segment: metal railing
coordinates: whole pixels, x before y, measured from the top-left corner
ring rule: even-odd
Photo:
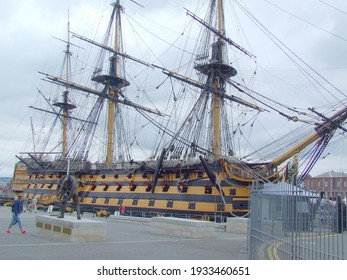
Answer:
[[[316,192],[308,191],[302,188],[285,183],[278,184],[266,184],[262,186],[253,186],[251,193],[251,208],[249,224],[249,257],[256,260],[265,259],[298,260],[302,259],[307,260],[323,260],[346,259],[347,255],[347,243],[345,239],[347,235],[346,228],[346,206],[343,200],[347,194],[335,190],[328,192]]]

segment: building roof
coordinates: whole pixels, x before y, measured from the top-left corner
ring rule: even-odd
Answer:
[[[313,178],[332,178],[347,177],[347,174],[343,172],[328,171],[330,172],[326,172],[316,176]]]
[[[295,195],[296,196],[313,197],[317,197],[318,196],[317,192],[312,192],[305,189],[301,187],[292,185],[288,183],[284,182],[281,182],[277,183],[265,183],[263,189],[261,189],[262,194],[273,195],[278,195],[282,196],[284,195],[291,196]]]

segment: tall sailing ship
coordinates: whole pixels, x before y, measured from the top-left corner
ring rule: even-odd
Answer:
[[[72,176],[75,180],[81,204],[85,211],[101,208],[116,212],[122,206],[133,215],[167,215],[211,218],[248,215],[250,190],[258,183],[287,181],[299,186],[318,160],[336,131],[347,132],[343,126],[347,117],[347,108],[343,101],[336,101],[323,111],[313,108],[299,109],[294,105],[286,105],[249,86],[229,58],[231,51],[241,57],[256,63],[256,56],[229,37],[226,31],[226,19],[223,0],[204,1],[197,11],[206,10],[205,18],[188,10],[182,10],[188,20],[200,32],[194,32],[196,45],[188,44],[183,48],[172,44],[166,54],[183,52],[181,67],[163,65],[158,55],[137,57],[125,51],[124,37],[122,20],[127,14],[119,0],[110,6],[110,16],[103,41],[99,42],[71,31],[69,27],[66,43],[64,74],[58,76],[48,73],[41,73],[45,82],[58,89],[59,96],[54,99],[47,96],[43,90],[38,90],[48,109],[31,106],[36,112],[53,117],[53,125],[45,124],[45,138],[40,147],[36,138],[33,151],[18,154],[18,162],[15,167],[13,185],[15,189],[21,190],[31,198],[35,195],[42,204],[59,204],[59,185],[66,176]],[[93,60],[85,63],[84,69],[93,65],[89,82],[85,84],[71,78],[72,47],[86,53],[87,49],[79,48],[83,44],[98,52]],[[289,131],[286,136],[264,144],[261,132],[257,137],[258,146],[252,146],[248,134],[264,115],[269,126],[282,126],[284,121],[297,129]],[[150,143],[155,147],[147,157],[135,159],[142,143]],[[319,75],[312,68],[307,77],[318,84]],[[143,75],[153,75],[146,86],[136,80]],[[138,95],[149,96],[154,90],[157,101],[146,101]],[[137,69],[137,75],[129,77],[127,68]],[[140,8],[140,4],[129,0]],[[155,40],[161,41],[156,34]],[[277,116],[282,120],[274,121]]]

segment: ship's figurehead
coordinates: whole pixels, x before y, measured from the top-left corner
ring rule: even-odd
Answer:
[[[292,158],[294,159],[290,162],[288,162],[286,169],[285,181],[294,185],[296,185],[297,178],[298,174],[299,163],[298,156],[296,155]]]

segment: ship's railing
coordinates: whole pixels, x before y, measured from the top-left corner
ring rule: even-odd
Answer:
[[[339,260],[347,258],[347,228],[346,224],[347,216],[347,211],[346,206],[343,200],[346,196],[346,193],[336,190],[323,192],[307,191],[302,188],[287,184],[270,184],[263,187],[254,186],[251,192],[251,205],[249,223],[249,255],[250,259],[254,259],[309,260]]]

